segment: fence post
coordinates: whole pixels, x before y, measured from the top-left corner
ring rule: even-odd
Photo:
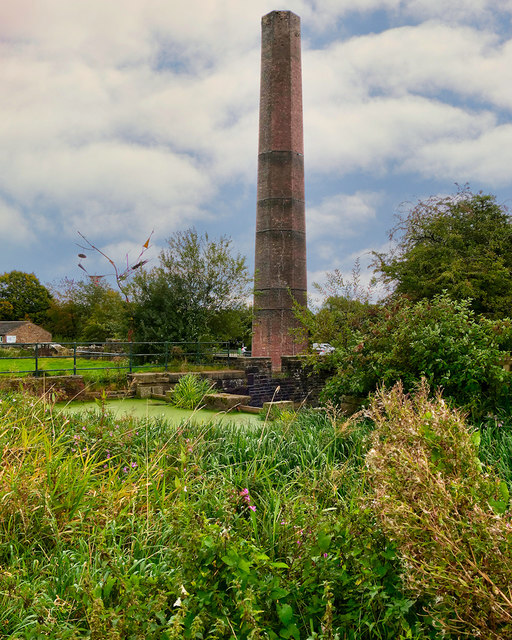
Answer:
[[[38,343],[36,343],[35,346],[34,355],[35,353],[35,373],[34,371],[35,377],[37,377],[39,376],[38,362]]]
[[[130,341],[129,346],[129,372],[131,375],[132,371],[132,360],[133,356],[132,351],[132,344]]]
[[[166,340],[165,345],[165,353],[164,366],[164,370],[167,371],[168,369],[168,358],[169,348],[169,344]]]
[[[75,341],[73,344],[73,375],[76,376],[77,374],[77,368],[76,364],[77,356],[77,346]]]
[[[196,339],[196,356],[195,361],[196,359],[196,364],[199,364],[200,360],[199,343],[198,339],[197,341]]]

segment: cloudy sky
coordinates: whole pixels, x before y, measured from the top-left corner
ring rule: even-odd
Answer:
[[[214,236],[231,235],[235,249],[246,255],[252,271],[255,218],[261,16],[274,9],[290,9],[302,17],[303,79],[309,282],[321,281],[323,272],[337,268],[348,273],[358,255],[366,265],[369,251],[387,247],[387,232],[400,205],[434,194],[455,192],[457,183],[497,195],[499,203],[512,204],[512,0],[289,0],[285,6],[265,0],[3,0],[0,4],[0,273],[16,269],[35,273],[44,284],[84,275],[77,267],[78,230],[118,262],[135,256],[153,229],[153,257],[173,231],[193,226]],[[90,274],[109,273],[108,266],[91,255],[87,260]]]

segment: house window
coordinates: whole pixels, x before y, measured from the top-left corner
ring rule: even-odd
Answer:
[[[3,341],[3,336],[0,336],[0,343],[4,342]]]

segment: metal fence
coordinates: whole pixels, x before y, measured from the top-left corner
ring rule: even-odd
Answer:
[[[226,342],[110,342],[64,342],[59,344],[51,343],[0,343],[0,375],[29,374],[36,376],[46,375],[69,374],[77,375],[84,371],[115,369],[129,372],[156,369],[166,369],[186,363],[202,365],[209,365],[221,361],[228,363],[239,351]]]

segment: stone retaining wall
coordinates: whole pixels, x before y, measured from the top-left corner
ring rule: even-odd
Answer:
[[[2,377],[0,380],[0,386],[3,390],[16,391],[22,390],[30,394],[40,396],[47,394],[52,394],[57,401],[77,399],[86,399],[86,393],[85,384],[82,376],[45,376],[43,377],[28,377],[12,378]]]
[[[237,356],[235,360],[237,369],[233,370],[210,371],[197,373],[202,377],[211,380],[216,390],[227,393],[250,396],[250,406],[262,407],[264,402],[290,400],[296,403],[305,403],[309,405],[316,405],[321,390],[329,373],[317,374],[304,359],[298,356],[282,357],[282,371],[277,375],[272,373],[271,358]],[[148,372],[131,374],[132,385],[136,386],[137,397],[163,396],[172,388],[185,373]]]
[[[131,381],[131,385],[135,387],[137,397],[150,397],[153,395],[164,396],[168,391],[172,390],[181,377],[188,375],[186,372],[146,372],[130,374],[128,377]],[[222,392],[238,394],[243,393],[246,386],[246,380],[244,370],[220,370],[218,371],[210,371],[198,372],[197,375],[207,379],[212,383],[215,389]]]
[[[245,370],[246,386],[237,390],[237,393],[245,393],[251,397],[250,405],[261,407],[264,402],[290,400],[296,403],[303,403],[313,406],[317,404],[320,392],[326,380],[333,373],[329,372],[316,373],[305,359],[299,356],[290,356],[282,357],[281,373],[277,374],[272,373],[271,359],[262,357],[251,358],[238,356],[236,360],[236,368]]]
[[[282,370],[278,375],[272,374],[271,358],[255,358],[240,356],[236,358],[237,369],[198,372],[198,375],[211,381],[218,392],[250,396],[250,407],[262,407],[264,402],[290,400],[296,403],[303,403],[313,406],[317,404],[320,391],[329,373],[317,374],[300,356],[282,357]],[[50,391],[59,400],[86,399],[99,394],[87,391],[82,376],[50,376],[37,378],[5,378],[1,380],[0,385],[3,389],[18,390],[23,387],[28,392],[40,395]],[[164,396],[187,373],[175,372],[145,372],[128,375],[131,382],[130,390],[123,391],[123,395],[135,394],[139,397]]]

